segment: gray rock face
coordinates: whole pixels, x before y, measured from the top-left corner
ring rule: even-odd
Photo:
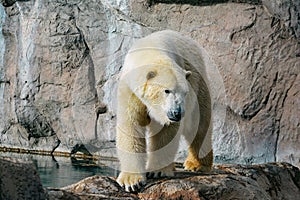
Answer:
[[[236,165],[220,165],[215,168],[211,174],[201,174],[178,172],[174,178],[169,178],[157,180],[149,180],[146,186],[142,188],[138,194],[125,193],[115,181],[114,178],[97,176],[90,177],[70,186],[60,189],[53,189],[48,192],[50,199],[62,199],[68,197],[68,199],[156,199],[222,199],[226,200],[235,199],[260,199],[271,200],[284,199],[291,200],[300,198],[299,178],[300,174],[299,169],[286,163],[272,163],[268,164],[250,166]]]
[[[286,161],[299,166],[300,161],[299,132],[300,95],[299,88],[300,55],[299,40],[299,0],[290,1],[284,0],[272,2],[266,1],[244,1],[248,3],[229,3],[225,1],[208,1],[204,4],[196,5],[191,1],[179,1],[175,4],[165,1],[85,1],[38,0],[34,1],[19,1],[8,7],[0,7],[2,31],[0,55],[0,145],[5,146],[34,149],[70,151],[83,143],[92,154],[116,155],[110,150],[114,146],[115,132],[115,102],[118,73],[122,65],[123,58],[133,41],[154,31],[165,29],[177,30],[199,42],[207,52],[212,67],[210,73],[215,101],[214,110],[215,119],[214,138],[215,160],[219,162],[259,163],[273,161]]]
[[[40,178],[33,164],[29,162],[28,163],[21,160],[14,159],[2,157],[0,157],[0,199],[7,200],[15,200],[19,199],[26,200],[42,200],[47,198],[48,196],[41,183]]]
[[[122,62],[122,56],[130,45],[134,37],[141,37],[136,30],[131,30],[131,24],[117,19],[119,15],[110,7],[97,2],[91,3],[52,1],[36,1],[34,2],[18,3],[6,9],[5,22],[3,26],[3,32],[5,52],[2,68],[3,80],[1,84],[2,92],[1,104],[2,110],[1,119],[1,141],[3,145],[51,150],[58,146],[63,150],[69,150],[77,144],[96,143],[113,140],[115,135],[114,131],[115,117],[111,101],[115,97],[116,77]],[[124,29],[130,33],[134,32],[137,36],[132,35],[127,36],[120,29]]]

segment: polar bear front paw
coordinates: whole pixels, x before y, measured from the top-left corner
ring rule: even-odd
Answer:
[[[145,174],[139,173],[135,173],[121,172],[118,177],[117,180],[118,184],[122,187],[124,188],[125,186],[125,191],[128,192],[137,192],[141,187],[141,186],[145,185],[146,181],[146,177]]]
[[[174,176],[174,165],[172,164],[168,166],[159,170],[156,170],[151,172],[147,172],[146,176],[149,178],[155,178],[166,177],[170,177]]]

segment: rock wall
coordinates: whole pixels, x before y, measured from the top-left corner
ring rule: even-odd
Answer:
[[[123,58],[133,41],[157,30],[170,29],[177,30],[199,42],[207,52],[211,66],[211,80],[214,87],[215,111],[214,145],[216,162],[259,163],[273,161],[286,161],[299,166],[300,160],[299,134],[300,94],[299,90],[300,52],[299,44],[300,32],[299,14],[300,4],[298,0],[258,1],[254,0],[242,1],[177,1],[172,5],[171,1],[103,0],[86,1],[78,0],[53,0],[7,1],[3,0],[0,9],[2,34],[0,40],[0,146],[6,146],[33,149],[75,151],[84,144],[91,153],[115,155],[113,151],[115,136],[115,102],[118,73],[122,66]]]

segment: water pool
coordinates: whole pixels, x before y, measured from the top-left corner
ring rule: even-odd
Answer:
[[[92,160],[81,160],[68,157],[57,157],[45,156],[26,154],[22,154],[6,152],[1,152],[1,156],[10,157],[21,159],[27,161],[32,161],[36,167],[44,187],[51,187],[58,188],[66,186],[77,182],[87,177],[95,175],[113,176],[117,176],[118,171],[113,168],[107,166],[113,166],[112,164],[108,165],[99,164],[100,162],[96,162]]]

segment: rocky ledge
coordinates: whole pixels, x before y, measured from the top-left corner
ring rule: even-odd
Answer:
[[[196,173],[180,171],[176,172],[175,177],[160,179],[150,179],[144,187],[137,194],[127,193],[117,184],[114,177],[96,176],[87,178],[75,184],[62,188],[43,188],[37,172],[33,164],[28,162],[25,163],[15,159],[0,157],[0,199],[40,199],[48,199],[52,200],[57,199],[156,199],[247,199],[300,199],[300,169],[288,163],[270,163],[255,165],[240,165],[236,164],[216,165],[211,173]]]
[[[288,163],[270,163],[255,165],[236,165],[238,164],[215,165],[212,173],[195,173],[180,171],[176,172],[175,177],[160,179],[150,179],[140,192],[136,194],[127,193],[116,183],[114,177],[96,176],[87,178],[75,184],[62,188],[43,188],[33,164],[28,162],[24,163],[19,160],[0,157],[0,199],[10,200],[11,199],[32,199],[47,199],[51,200],[62,199],[74,200],[97,199],[210,199],[239,199],[243,200],[248,199],[276,199],[300,199],[300,169]]]
[[[180,171],[176,173],[175,177],[163,179],[155,179],[149,180],[146,186],[137,194],[132,194],[124,192],[115,181],[115,178],[110,177],[96,176],[90,177],[70,186],[59,189],[50,189],[48,192],[50,199],[63,199],[67,198],[72,199],[158,199],[246,199],[300,199],[300,170],[297,168],[287,163],[269,163],[257,165],[216,165],[211,173],[207,174],[200,174]]]

